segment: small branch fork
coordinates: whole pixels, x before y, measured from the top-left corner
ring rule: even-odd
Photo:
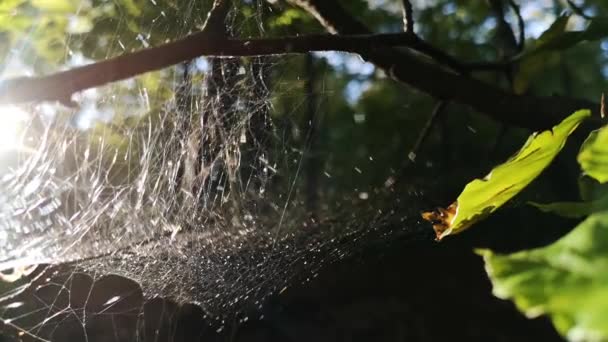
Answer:
[[[491,63],[465,63],[426,42],[417,36],[414,31],[413,8],[410,0],[402,0],[402,7],[404,28],[404,32],[410,33],[418,40],[416,46],[407,46],[410,48],[427,55],[437,62],[446,66],[461,74],[468,74],[474,71],[496,71],[503,72],[509,69],[509,63],[505,62]]]
[[[390,47],[361,53],[362,58],[385,70],[396,80],[411,86],[434,97],[454,103],[463,104],[501,123],[536,130],[547,129],[578,109],[589,108],[597,113],[600,105],[586,100],[560,96],[537,96],[529,94],[519,95],[470,77],[465,73],[455,71],[445,65],[429,63],[409,51]],[[335,0],[286,0],[310,13],[329,32],[336,34],[371,34],[370,29],[350,14]],[[482,67],[492,68],[496,65],[481,63]],[[508,67],[510,63],[503,64]]]
[[[583,18],[589,20],[594,18],[590,16],[586,14],[585,15],[584,9],[579,6],[578,6],[571,0],[567,0],[567,2],[569,6],[573,13],[578,15]]]

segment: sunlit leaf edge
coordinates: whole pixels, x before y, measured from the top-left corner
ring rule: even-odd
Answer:
[[[468,183],[455,202],[446,208],[438,208],[432,211],[422,213],[423,218],[432,223],[438,240],[440,240],[446,236],[462,232],[476,222],[488,216],[521,191],[541,173],[551,162],[563,147],[567,138],[583,120],[591,115],[590,110],[578,110],[550,130],[532,134],[521,149],[506,162],[497,166],[483,179],[476,179]]]

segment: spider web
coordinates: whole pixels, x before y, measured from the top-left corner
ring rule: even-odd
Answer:
[[[323,266],[350,255],[365,242],[389,239],[397,233],[389,227],[418,227],[416,207],[394,213],[364,201],[370,194],[357,192],[338,201],[330,196],[318,198],[316,208],[311,210],[310,197],[303,174],[314,144],[314,127],[322,122],[323,109],[318,98],[336,95],[317,88],[314,98],[303,89],[286,88],[295,81],[281,75],[286,65],[301,57],[258,57],[250,58],[201,58],[145,76],[77,94],[78,107],[73,109],[47,104],[28,107],[20,140],[24,145],[12,153],[1,179],[0,204],[0,268],[5,279],[16,280],[0,298],[0,316],[6,331],[22,339],[55,340],[81,339],[90,341],[111,333],[116,340],[146,339],[150,334],[150,306],[159,305],[169,311],[199,310],[221,330],[229,316],[243,320],[262,315],[264,300],[291,285],[312,280]],[[253,26],[263,35],[261,3],[245,3],[255,10],[250,17],[229,16],[230,31],[235,34]],[[151,34],[142,32],[129,41],[119,36],[93,54],[104,58],[116,54],[127,45],[146,47]],[[177,34],[186,35],[204,17],[192,15],[198,8],[193,0],[180,9],[183,26]],[[86,58],[67,50],[67,66],[89,62]],[[162,31],[164,13],[159,9],[158,20],[145,24]],[[165,297],[183,305],[178,309],[155,302]],[[356,212],[346,212],[339,206],[353,206],[352,202],[365,202]],[[307,105],[315,116],[303,120],[300,114]],[[287,110],[276,108],[282,102],[291,104]],[[126,13],[118,22],[128,20]]]

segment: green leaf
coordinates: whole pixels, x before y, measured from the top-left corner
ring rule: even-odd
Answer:
[[[589,110],[581,110],[574,113],[550,130],[532,134],[522,148],[506,162],[496,167],[485,177],[468,183],[455,202],[450,205],[447,209],[439,208],[434,211],[423,213],[423,218],[432,222],[439,240],[451,234],[462,232],[476,222],[488,216],[521,191],[547,167],[562,148],[571,132],[586,118],[591,115]]]
[[[608,194],[604,193],[603,197],[593,199],[582,202],[558,202],[547,204],[542,204],[533,202],[529,202],[529,204],[544,212],[556,214],[568,218],[580,218],[585,217],[597,212],[608,210]]]
[[[608,180],[608,125],[599,130],[591,133],[581,147],[578,157],[578,161],[586,175],[587,175],[595,179],[601,183],[606,183]]]
[[[494,295],[504,299],[512,299],[520,310],[530,317],[546,314],[550,316],[559,332],[571,340],[608,340],[608,273],[603,271],[608,268],[608,210],[590,216],[571,232],[550,246],[506,255],[495,254],[488,250],[479,250],[485,261],[487,271],[492,281]]]

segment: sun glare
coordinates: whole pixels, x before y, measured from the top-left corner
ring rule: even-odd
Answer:
[[[25,123],[29,115],[29,114],[17,106],[8,105],[6,106],[0,106],[0,153],[17,150],[22,146],[22,135]]]

